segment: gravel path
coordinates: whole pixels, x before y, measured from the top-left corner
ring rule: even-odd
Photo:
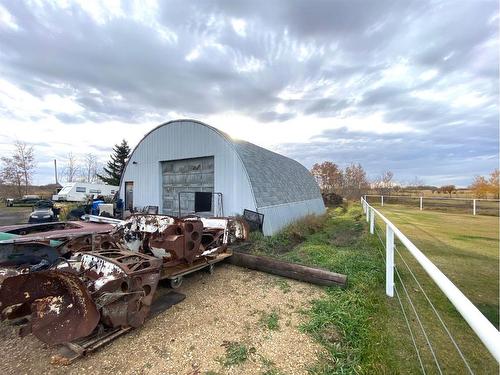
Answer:
[[[67,366],[50,365],[50,358],[57,350],[47,347],[32,336],[22,339],[17,337],[12,327],[2,323],[0,327],[0,351],[3,363],[2,374],[29,374],[33,373],[56,374],[225,374],[262,374],[268,371],[274,374],[306,374],[308,366],[315,362],[323,349],[306,334],[299,332],[298,326],[304,317],[301,311],[308,308],[311,300],[321,297],[324,292],[321,288],[308,284],[281,278],[224,264],[216,267],[214,275],[201,271],[185,279],[179,291],[187,296],[184,301],[152,319],[142,327],[125,335],[98,351]],[[227,342],[239,343],[248,350],[248,358],[238,365],[224,366]],[[271,331],[262,320],[274,312],[278,319],[279,328]]]

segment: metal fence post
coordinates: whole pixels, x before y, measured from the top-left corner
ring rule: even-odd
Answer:
[[[473,214],[475,217],[476,213],[476,199],[473,199]]]
[[[420,197],[420,209],[422,212],[423,208],[423,197]]]
[[[394,297],[394,233],[391,227],[386,223],[386,295],[390,297]]]
[[[371,208],[367,203],[366,210],[366,222],[369,222]]]
[[[374,234],[374,228],[375,216],[374,211],[372,208],[370,211],[370,233],[373,234]]]
[[[382,194],[381,199],[381,206],[384,206],[384,197]]]

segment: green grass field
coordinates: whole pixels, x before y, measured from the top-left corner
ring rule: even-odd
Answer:
[[[310,374],[412,374],[421,372],[419,362],[397,298],[390,298],[385,295],[385,269],[381,245],[377,236],[368,234],[367,225],[359,205],[355,204],[346,211],[340,209],[330,210],[325,218],[308,218],[292,225],[272,237],[254,236],[251,251],[298,263],[325,268],[349,276],[347,289],[327,288],[324,297],[316,301],[308,311],[304,311],[308,319],[301,329],[310,334],[326,348],[328,354],[310,366]],[[419,234],[410,218],[419,211],[402,210],[400,228],[440,267],[447,273],[482,310],[492,321],[499,318],[494,312],[499,303],[495,296],[494,284],[498,282],[498,274],[493,269],[498,266],[498,255],[493,249],[498,242],[498,232],[495,238],[494,223],[499,218],[487,217],[474,217],[483,229],[472,232],[466,230],[467,218],[462,215],[449,215],[436,212],[426,212],[428,219],[421,228],[430,234]],[[462,349],[474,373],[483,374],[498,374],[498,367],[496,362],[451,304],[403,249],[398,249],[413,271]],[[444,374],[457,374],[467,373],[463,363],[413,280],[398,255],[397,266],[431,342]],[[439,373],[415,318],[398,281],[397,286],[427,374]],[[458,225],[453,222],[454,218],[463,223],[456,233],[451,229],[442,230],[437,228]],[[439,248],[430,249],[429,242],[436,243],[435,238],[441,238],[442,242]],[[483,266],[482,270],[467,274],[471,269],[460,270],[460,266],[473,268]],[[389,208],[385,213],[397,222],[396,211]],[[487,248],[472,245],[476,250],[470,251],[471,243],[488,244]],[[479,265],[472,266],[469,259],[474,259]],[[448,243],[453,243],[453,249],[449,249]]]
[[[400,206],[387,205],[379,210],[400,229],[425,255],[429,257],[482,312],[496,327],[499,323],[499,218],[486,216],[435,212],[413,210]]]
[[[499,324],[499,217],[475,216],[468,214],[445,213],[433,211],[421,211],[403,206],[387,205],[379,210],[400,229],[480,310],[497,328]],[[417,309],[423,317],[424,327],[433,333],[435,342],[436,355],[449,369],[460,370],[456,365],[461,360],[451,346],[444,331],[430,309],[402,260],[403,257],[414,272],[431,300],[435,303],[445,322],[475,369],[483,373],[498,373],[498,367],[494,360],[454,308],[401,244],[398,248],[401,255],[396,254],[396,264],[412,298],[416,301]],[[420,336],[417,340],[425,347],[425,338]],[[413,328],[419,333],[419,326],[413,322]],[[430,360],[430,351],[425,356]],[[412,307],[406,306],[410,312]]]

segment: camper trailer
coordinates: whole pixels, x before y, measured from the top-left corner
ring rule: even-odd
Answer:
[[[109,197],[109,198],[113,197],[118,190],[118,186],[114,186],[103,184],[98,184],[75,182],[70,183],[66,183],[63,187],[58,194],[53,196],[51,200],[58,201],[62,201],[79,202],[87,200],[90,197],[95,198],[98,196]]]

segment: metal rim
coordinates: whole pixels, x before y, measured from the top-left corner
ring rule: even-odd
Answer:
[[[171,288],[175,289],[180,287],[182,283],[184,277],[180,276],[170,280],[170,284]]]

